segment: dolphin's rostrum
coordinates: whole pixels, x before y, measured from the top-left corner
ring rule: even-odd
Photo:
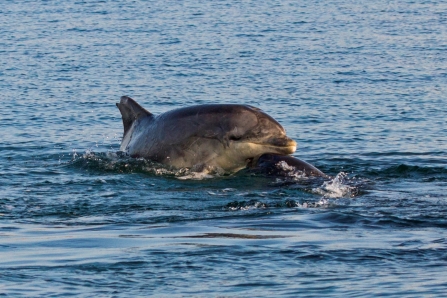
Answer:
[[[156,116],[150,113],[129,97],[123,96],[117,105],[122,115],[124,132],[120,150],[125,152],[132,157],[141,157],[177,168],[187,168],[205,166],[218,167],[227,172],[235,172],[246,167],[248,163],[256,162],[261,155],[268,153],[284,155],[292,154],[296,149],[296,142],[286,136],[284,128],[274,119],[259,109],[248,105],[230,104],[211,104],[186,107],[172,110]]]

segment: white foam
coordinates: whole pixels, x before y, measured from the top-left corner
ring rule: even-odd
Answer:
[[[175,175],[177,179],[182,180],[197,180],[210,179],[221,176],[221,175],[225,174],[225,172],[222,168],[208,166],[204,166],[200,171],[198,171],[191,169],[182,169],[176,172]]]
[[[356,192],[356,188],[347,184],[348,179],[348,175],[343,172],[338,173],[333,179],[324,182],[320,187],[314,188],[312,190],[313,193],[319,194],[324,196],[324,198],[334,198],[353,197]]]

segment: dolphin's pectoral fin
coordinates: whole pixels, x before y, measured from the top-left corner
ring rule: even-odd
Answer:
[[[119,103],[116,104],[119,109],[121,113],[123,122],[124,130],[124,136],[132,125],[134,121],[140,118],[147,116],[152,115],[149,111],[146,110],[137,103],[131,98],[126,96],[122,96]]]
[[[229,148],[230,144],[230,140],[228,136],[226,135],[224,136],[222,137],[224,138],[219,138],[219,141],[223,144],[224,148]]]

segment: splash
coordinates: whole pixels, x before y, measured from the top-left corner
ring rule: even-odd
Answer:
[[[312,189],[312,192],[318,194],[323,195],[322,199],[329,198],[340,198],[353,197],[358,194],[358,189],[356,186],[350,185],[351,181],[348,176],[348,174],[344,172],[340,172],[340,173],[336,175],[332,180],[326,181],[319,187]]]
[[[304,171],[301,171],[297,169],[293,166],[289,165],[288,163],[284,161],[281,161],[277,163],[276,166],[278,169],[279,170],[287,174],[286,175],[286,176],[291,177],[295,179],[305,179],[309,178]]]
[[[178,170],[176,174],[175,175],[177,179],[182,180],[197,180],[210,179],[225,175],[225,171],[223,169],[216,167],[206,166],[202,166],[204,167],[189,169],[185,168]]]

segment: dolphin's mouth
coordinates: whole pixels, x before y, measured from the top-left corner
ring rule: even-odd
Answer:
[[[274,137],[270,138],[265,142],[267,143],[276,146],[281,147],[296,146],[296,142],[290,138],[285,136],[283,137]]]
[[[273,146],[269,145],[265,146],[266,151],[264,152],[267,153],[275,154],[288,155],[293,154],[296,150],[296,143],[295,145],[285,146]]]
[[[295,152],[297,147],[297,143],[293,140],[287,137],[281,137],[277,138],[273,138],[269,139],[266,143],[262,144],[267,148],[271,148],[275,151],[268,153],[270,153],[291,154]]]
[[[278,138],[271,138],[262,142],[251,143],[257,147],[256,151],[259,156],[266,153],[274,154],[287,155],[293,154],[296,150],[298,144],[293,140],[287,137],[280,137]]]

